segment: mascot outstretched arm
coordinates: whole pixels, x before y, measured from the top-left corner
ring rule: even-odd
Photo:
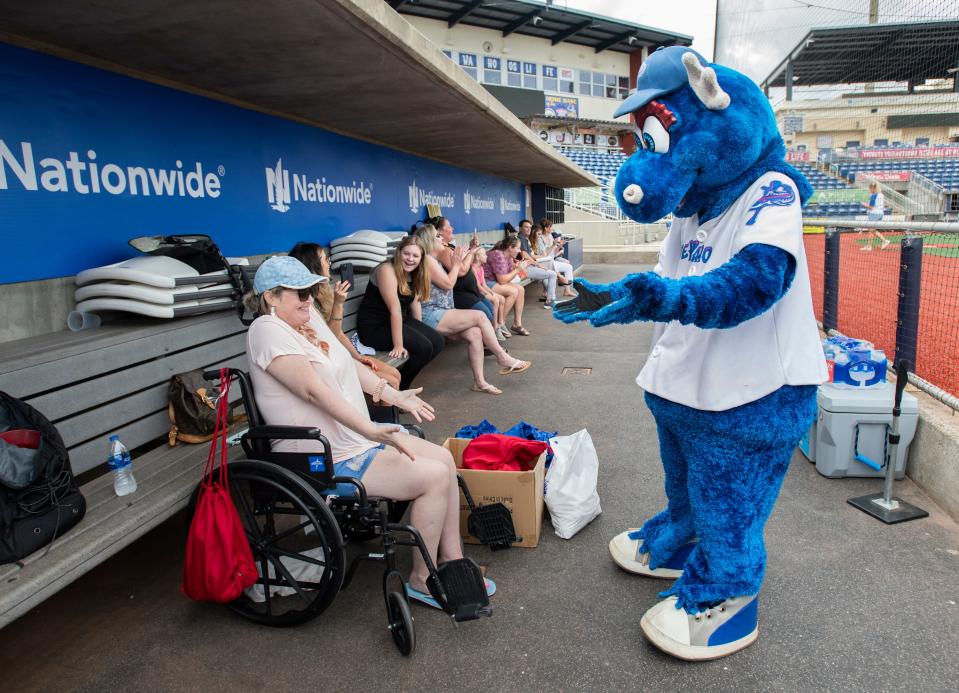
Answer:
[[[636,90],[615,114],[631,114],[639,147],[617,174],[616,197],[625,214],[639,222],[653,222],[672,212],[674,220],[655,269],[603,285],[576,279],[577,298],[554,305],[554,316],[567,323],[587,320],[595,327],[649,320],[655,323],[649,358],[637,378],[657,425],[668,506],[636,530],[621,533],[610,542],[610,555],[622,569],[648,577],[675,580],[641,619],[642,632],[658,648],[686,660],[715,659],[743,649],[758,638],[758,596],[767,564],[762,534],[796,446],[816,415],[816,386],[828,378],[814,317],[802,236],[801,206],[812,192],[805,178],[784,160],[785,150],[767,99],[750,79],[728,68],[709,64],[691,48],[671,47],[655,51],[639,70]]]

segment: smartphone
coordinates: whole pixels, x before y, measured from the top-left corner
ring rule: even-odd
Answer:
[[[354,269],[352,263],[342,263],[339,267],[340,280],[349,283],[351,289],[354,287]]]

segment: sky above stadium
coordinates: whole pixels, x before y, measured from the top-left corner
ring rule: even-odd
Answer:
[[[553,5],[586,11],[656,28],[694,36],[693,47],[708,59],[713,57],[716,0],[670,0],[666,2],[659,0],[556,0]]]

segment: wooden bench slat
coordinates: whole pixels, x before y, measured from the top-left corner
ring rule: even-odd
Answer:
[[[220,339],[227,335],[246,330],[232,312],[220,319],[205,321],[190,327],[165,331],[162,338],[155,334],[142,336],[136,339],[124,341],[102,348],[91,342],[88,350],[54,361],[50,361],[9,371],[0,376],[0,389],[23,399],[28,399],[31,395],[60,387],[77,379],[79,375],[90,377],[115,371],[131,365],[194,347],[205,342]]]
[[[161,410],[109,432],[117,434],[128,448],[133,449],[166,435],[170,429],[170,424],[165,401]],[[107,449],[102,435],[70,449],[69,452],[74,473],[79,474],[95,467],[105,462],[107,455]],[[212,367],[223,365],[246,369],[247,365],[246,355],[244,354]],[[239,387],[231,391],[230,400],[237,401],[240,397]]]
[[[94,380],[80,383],[51,392],[29,400],[30,404],[55,423],[76,412],[85,410],[117,398],[124,393],[132,393],[158,383],[167,383],[172,375],[197,368],[203,368],[244,352],[246,344],[246,333],[242,332],[202,346],[196,349],[179,352],[163,359],[155,359],[124,370],[115,372]]]

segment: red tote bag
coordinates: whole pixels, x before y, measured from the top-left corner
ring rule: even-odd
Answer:
[[[226,368],[220,371],[221,395],[218,400],[216,426],[199,492],[195,511],[188,534],[181,591],[193,600],[221,603],[233,601],[257,581],[258,575],[253,555],[237,511],[229,492],[227,462],[227,421],[229,378]],[[218,444],[220,451],[220,461],[217,479],[214,478]]]

